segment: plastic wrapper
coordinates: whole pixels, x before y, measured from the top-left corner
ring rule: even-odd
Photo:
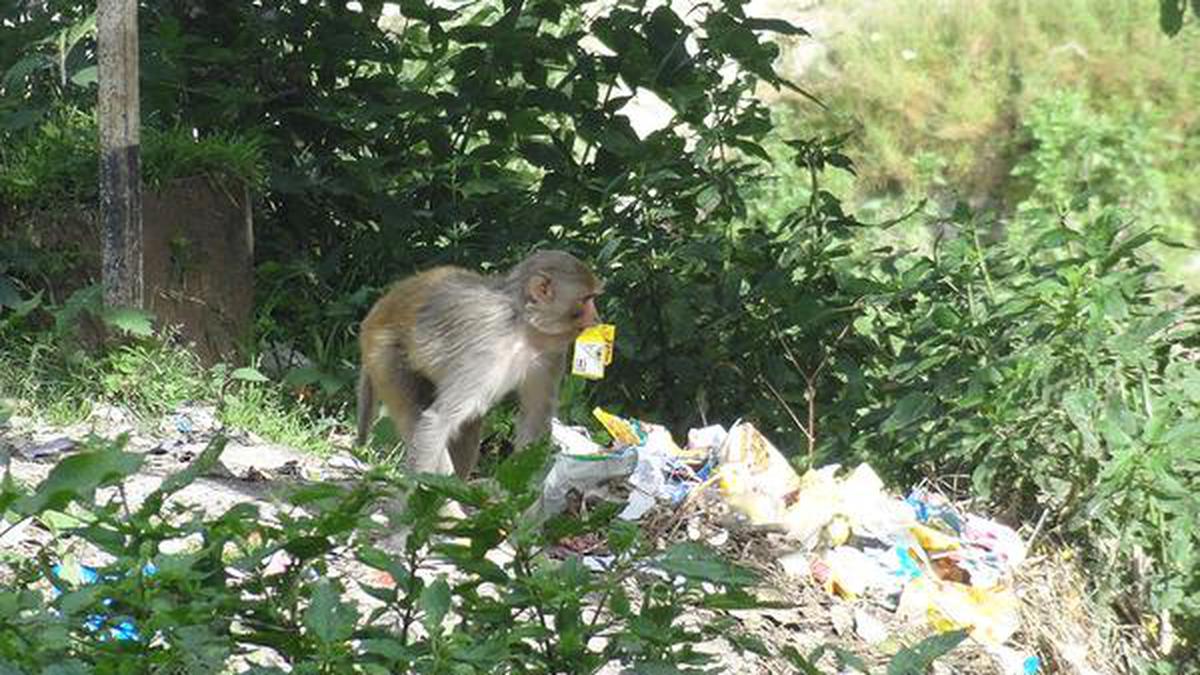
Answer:
[[[900,500],[886,496],[882,482],[868,464],[861,464],[844,477],[837,477],[840,465],[831,465],[806,472],[803,477],[798,476],[784,457],[752,425],[740,423],[731,430],[720,454],[719,484],[723,498],[755,525],[780,527],[792,538],[811,551],[819,546],[834,547],[847,542],[853,534],[876,539],[885,544],[893,542],[904,530],[917,523],[912,507]]]
[[[787,508],[801,487],[800,478],[780,452],[749,423],[739,423],[730,430],[718,458],[718,484],[722,497],[755,525],[770,525],[783,526],[787,516]]]
[[[912,619],[923,619],[937,631],[968,629],[973,639],[989,647],[999,647],[1016,632],[1020,624],[1020,602],[1011,589],[1001,586],[985,588],[938,580],[927,574],[908,583],[901,596],[899,614]]]

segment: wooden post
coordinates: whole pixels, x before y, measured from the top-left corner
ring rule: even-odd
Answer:
[[[103,254],[102,277],[105,304],[111,306],[144,307],[140,155],[139,57],[137,13],[138,0],[99,0],[97,9],[98,113],[100,144],[100,218]]]

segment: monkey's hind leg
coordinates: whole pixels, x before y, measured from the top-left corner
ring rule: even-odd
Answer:
[[[453,436],[449,444],[449,451],[455,472],[460,479],[467,480],[479,460],[481,435],[483,418],[477,418],[463,424]]]
[[[360,370],[357,387],[357,434],[356,445],[362,447],[366,445],[367,436],[378,412],[378,404],[375,398],[370,379],[365,367]]]
[[[433,399],[433,385],[425,378],[409,370],[402,362],[399,356],[393,353],[386,358],[373,358],[364,364],[364,377],[367,381],[367,395],[371,398],[368,403],[377,409],[381,402],[386,410],[398,438],[411,450],[412,444],[412,432],[423,409],[430,405]],[[366,432],[360,427],[360,434],[368,433],[376,411],[371,411],[366,425]],[[363,412],[368,406],[363,405],[364,388],[360,387],[360,426]]]

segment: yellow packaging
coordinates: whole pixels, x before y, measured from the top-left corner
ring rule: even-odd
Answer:
[[[910,530],[924,550],[930,552],[937,552],[957,549],[961,547],[959,540],[952,535],[941,532],[933,528],[917,523],[910,526]]]
[[[611,414],[598,407],[592,411],[594,416],[615,440],[624,445],[631,446],[639,446],[645,438],[645,433],[636,422],[632,422]]]
[[[615,338],[615,326],[610,324],[600,324],[584,330],[575,341],[574,352],[572,360],[572,374],[589,379],[599,379],[603,378],[606,365],[611,364],[613,356],[613,345]]]
[[[924,575],[913,580],[904,588],[897,611],[900,616],[915,618],[923,616],[929,625],[939,632],[964,628],[969,630],[972,638],[988,646],[997,647],[1006,642],[1020,627],[1020,601],[1012,589],[1002,586],[982,588],[950,582],[944,582]]]
[[[609,413],[601,408],[595,407],[592,412],[595,417],[619,446],[632,447],[644,447],[669,453],[675,456],[681,456],[684,452],[675,442],[669,430],[663,426],[635,419],[627,419]]]

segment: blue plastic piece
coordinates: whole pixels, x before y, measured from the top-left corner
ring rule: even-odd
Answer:
[[[99,640],[104,641],[111,638],[120,641],[137,641],[141,639],[134,623],[128,619],[124,619],[108,627],[107,634],[101,632],[109,618],[108,614],[91,614],[84,620],[84,627],[92,633],[100,633]],[[100,581],[100,575],[94,568],[80,565],[80,576],[84,585],[89,585]],[[156,566],[151,563],[146,563],[142,569],[143,575],[152,576],[157,572]],[[56,564],[50,569],[57,580],[62,578],[62,564]],[[52,583],[52,597],[57,597],[62,592],[57,585]],[[104,598],[100,601],[104,607],[110,607],[112,603],[112,598]],[[109,579],[114,581],[116,576]]]

